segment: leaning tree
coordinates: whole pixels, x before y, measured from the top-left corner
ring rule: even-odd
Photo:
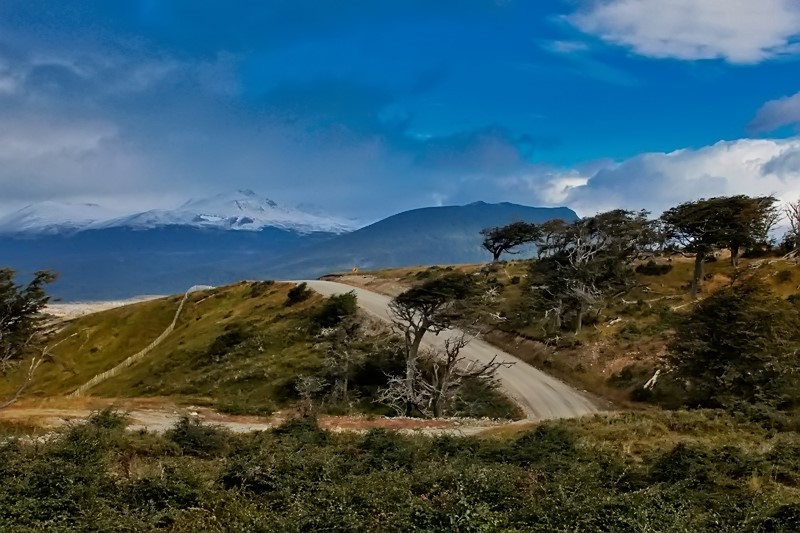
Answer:
[[[539,260],[531,263],[529,270],[529,282],[532,289],[533,306],[552,319],[556,330],[560,329],[565,317],[573,316],[575,332],[581,331],[584,317],[590,310],[600,310],[613,295],[626,293],[636,282],[632,264],[654,240],[653,229],[645,211],[615,210],[584,218],[570,224],[555,226],[542,233],[542,241],[537,243],[542,252]]]
[[[417,384],[419,353],[423,338],[428,333],[438,334],[451,327],[454,321],[466,314],[463,304],[474,292],[473,281],[465,274],[458,271],[425,282],[418,286],[410,288],[393,299],[389,306],[394,327],[403,336],[406,368],[402,391],[404,397],[405,415],[411,415],[417,406]]]
[[[715,247],[725,247],[731,250],[732,264],[738,264],[739,249],[766,241],[771,228],[777,219],[777,211],[774,207],[775,199],[771,197],[761,197],[755,198],[742,195],[728,197],[718,197],[687,202],[665,211],[661,217],[672,240],[689,252],[695,254],[695,264],[691,286],[691,294],[693,298],[697,297],[704,272],[704,263]]]
[[[462,352],[471,339],[463,330],[453,330],[454,336],[446,339],[439,347],[421,348],[424,335],[431,333],[437,335],[456,326],[471,328],[482,311],[477,285],[470,276],[460,272],[453,272],[425,282],[400,294],[390,304],[394,327],[403,337],[406,368],[405,376],[391,376],[388,385],[381,393],[380,400],[408,417],[416,411],[426,416],[441,417],[447,407],[458,395],[465,381],[471,379],[491,380],[499,368],[507,367],[511,364],[494,358],[487,361],[476,361],[468,359]]]
[[[480,233],[483,237],[482,246],[493,255],[493,262],[497,262],[503,253],[515,254],[519,253],[513,250],[522,245],[533,242],[539,236],[539,227],[535,224],[522,221],[518,221],[501,227],[496,227],[483,229]]]
[[[30,367],[24,374],[18,388],[12,397],[0,404],[0,409],[7,407],[16,401],[29,385],[37,368],[49,354],[49,348],[44,345],[45,337],[45,320],[41,311],[49,301],[49,297],[46,293],[45,286],[55,280],[55,275],[47,271],[36,272],[31,281],[24,285],[16,284],[14,270],[3,267],[0,271],[0,376],[5,377],[25,359],[31,357]]]

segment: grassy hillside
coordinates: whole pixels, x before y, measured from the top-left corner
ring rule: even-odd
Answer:
[[[322,354],[305,326],[312,310],[321,303],[322,298],[316,295],[289,308],[285,304],[291,284],[240,284],[191,294],[172,334],[142,361],[91,390],[92,395],[113,397],[154,396],[178,396],[197,403],[213,403],[235,409],[238,404],[246,404],[249,410],[269,410],[294,395],[293,382],[298,375],[318,369],[322,363]],[[70,322],[52,342],[64,341],[54,350],[54,360],[41,366],[34,383],[26,394],[28,398],[66,395],[99,373],[110,369],[152,342],[172,321],[181,297],[172,297],[145,302],[83,317]],[[12,376],[0,382],[0,393],[8,394],[19,381],[20,375]]]
[[[638,274],[637,287],[588,320],[578,335],[565,331],[556,337],[546,335],[542,328],[528,317],[526,300],[528,261],[512,261],[489,265],[460,265],[448,267],[421,267],[364,272],[357,276],[341,276],[338,280],[368,287],[389,294],[396,294],[404,288],[436,275],[449,268],[482,275],[497,291],[497,296],[491,305],[505,320],[492,324],[493,330],[484,337],[489,341],[528,362],[575,385],[618,403],[630,405],[659,364],[675,321],[693,308],[694,304],[687,294],[693,267],[692,259],[675,255],[671,261],[659,260],[661,264],[669,265],[670,271],[660,275]],[[742,259],[738,274],[754,275],[764,280],[778,296],[785,297],[800,293],[800,267],[796,262],[771,258],[767,259]],[[729,284],[737,273],[723,255],[718,261],[707,263],[701,299]]]
[[[173,403],[211,406],[233,414],[268,414],[278,409],[299,405],[298,381],[305,376],[319,381],[319,388],[312,393],[312,404],[334,414],[360,413],[393,414],[391,409],[373,401],[379,389],[387,385],[388,375],[400,375],[404,370],[402,352],[386,334],[364,327],[350,349],[363,354],[349,368],[351,394],[345,399],[335,394],[337,375],[325,362],[333,340],[317,338],[317,315],[331,302],[308,290],[306,299],[287,306],[287,298],[294,285],[269,282],[244,282],[233,285],[190,294],[171,334],[143,358],[86,391],[84,395],[114,399],[158,397]],[[57,345],[51,360],[41,366],[23,398],[29,400],[63,397],[150,345],[171,323],[183,296],[174,296],[100,312],[70,321],[50,342]],[[478,379],[469,379],[448,415],[519,419],[523,414],[509,399]],[[23,379],[24,364],[0,381],[0,398],[9,397]]]

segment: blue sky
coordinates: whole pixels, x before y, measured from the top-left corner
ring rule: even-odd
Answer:
[[[248,187],[285,205],[308,204],[345,216],[372,219],[413,207],[477,201],[510,201],[532,205],[570,205],[584,215],[613,207],[646,208],[655,212],[692,197],[740,193],[774,193],[788,200],[800,197],[800,1],[787,0],[277,0],[227,2],[198,0],[59,1],[3,0],[0,13],[0,212],[41,200],[94,201],[125,210],[170,206],[190,197]]]

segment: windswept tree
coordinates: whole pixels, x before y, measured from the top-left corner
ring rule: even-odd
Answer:
[[[573,223],[551,228],[548,232],[542,234],[542,241],[537,244],[543,252],[539,260],[532,263],[529,270],[529,281],[532,291],[534,305],[548,317],[552,318],[554,329],[559,330],[568,316],[572,318],[575,332],[581,331],[586,313],[602,309],[609,298],[629,291],[635,282],[633,263],[650,244],[653,239],[653,229],[645,211],[614,210],[579,220]]]
[[[723,245],[730,250],[731,265],[737,268],[741,251],[745,249],[768,244],[770,232],[780,217],[780,213],[776,205],[777,199],[771,196],[757,197],[751,197],[743,195],[736,195],[728,198],[720,207],[720,217],[729,221],[727,227],[724,231]]]
[[[45,345],[45,329],[44,318],[41,311],[49,301],[49,297],[46,293],[45,286],[55,280],[55,275],[46,271],[36,272],[32,280],[25,285],[20,285],[15,282],[15,273],[12,269],[4,268],[0,270],[0,376],[7,376],[9,371],[17,367],[24,359],[31,357],[30,368],[24,375],[16,393],[10,400],[0,403],[0,408],[6,407],[15,401],[29,385],[37,368],[50,352]]]
[[[762,197],[756,198],[741,195],[730,197],[718,197],[687,202],[663,212],[661,219],[665,224],[671,239],[695,256],[695,264],[691,287],[691,296],[697,298],[704,272],[704,263],[715,247],[725,247],[731,250],[732,263],[736,266],[741,248],[768,241],[768,234],[777,217],[777,211],[774,206],[776,200],[771,197]]]
[[[402,391],[404,395],[405,414],[410,416],[417,407],[417,401],[420,348],[424,336],[428,333],[438,334],[449,328],[457,321],[468,313],[465,303],[474,293],[474,285],[469,276],[460,272],[454,272],[425,282],[398,295],[389,305],[394,326],[403,338],[406,369]]]
[[[539,234],[539,227],[535,224],[522,221],[517,221],[502,227],[486,228],[480,232],[483,237],[482,246],[493,255],[493,262],[497,262],[503,253],[514,254],[519,252],[513,250],[522,245],[530,243],[536,240]]]
[[[796,253],[800,248],[800,200],[795,200],[797,201],[787,203],[784,207],[783,212],[789,226],[787,233],[784,238],[784,242],[787,243],[790,248],[790,252]]]

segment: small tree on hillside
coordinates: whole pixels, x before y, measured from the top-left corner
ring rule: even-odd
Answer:
[[[601,309],[610,297],[627,292],[634,285],[635,277],[632,264],[653,239],[652,228],[645,212],[615,210],[583,219],[567,225],[554,226],[542,234],[542,242],[536,242],[543,254],[538,261],[532,263],[529,270],[529,281],[533,294],[533,305],[553,319],[556,330],[560,329],[566,315],[574,317],[575,332],[581,331],[584,317],[589,311]]]
[[[773,197],[751,197],[743,195],[738,195],[726,199],[719,208],[719,217],[727,222],[727,227],[723,233],[723,244],[729,249],[731,254],[730,258],[732,267],[738,267],[740,253],[742,249],[763,245],[769,243],[769,233],[781,215],[776,206],[777,200]]]
[[[0,269],[0,376],[4,376],[24,359],[31,356],[30,367],[23,377],[19,388],[11,399],[0,404],[0,408],[6,407],[15,401],[28,386],[33,379],[36,369],[49,354],[49,349],[44,345],[45,337],[45,329],[44,318],[41,312],[49,300],[44,287],[56,279],[54,274],[46,271],[35,272],[33,279],[26,285],[19,285],[14,282],[15,273],[11,268]]]
[[[791,247],[791,251],[796,253],[800,248],[800,200],[787,203],[784,207],[784,213],[789,225],[789,229],[784,239],[785,242],[790,243]]]
[[[671,238],[686,250],[695,254],[695,266],[691,286],[691,296],[697,298],[704,272],[704,263],[715,247],[726,247],[731,250],[732,264],[737,265],[739,252],[742,247],[753,245],[767,240],[769,231],[777,218],[777,211],[773,206],[776,200],[771,197],[753,198],[741,195],[732,197],[719,197],[688,202],[667,210],[661,217],[668,229]]]
[[[405,405],[405,415],[411,415],[419,403],[417,382],[419,353],[424,334],[430,333],[437,334],[451,327],[454,322],[466,314],[466,310],[462,304],[474,293],[473,283],[469,276],[459,272],[455,272],[425,282],[404,292],[395,298],[390,304],[394,327],[403,336],[406,371],[401,391]]]
[[[521,221],[517,221],[502,227],[486,228],[480,232],[484,238],[482,244],[483,247],[493,255],[493,262],[497,262],[503,253],[515,254],[514,248],[534,241],[539,236],[539,230],[536,224]]]
[[[800,314],[795,304],[775,296],[763,282],[750,278],[715,293],[700,303],[676,328],[676,334],[669,348],[667,360],[676,377],[687,385],[688,403],[700,406],[725,406],[741,401],[752,403],[767,403],[777,407],[796,402],[800,397],[800,374],[797,369],[800,362]]]

